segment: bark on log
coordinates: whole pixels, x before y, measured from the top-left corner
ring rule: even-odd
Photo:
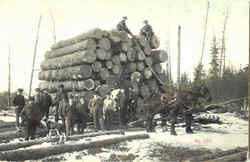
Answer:
[[[107,84],[105,84],[101,85],[102,86],[98,89],[98,93],[101,97],[105,97],[105,95],[106,95],[111,91],[111,87]]]
[[[106,59],[106,51],[103,49],[97,49],[96,51],[96,55],[98,60],[102,60],[101,61]]]
[[[107,80],[109,77],[109,71],[105,68],[101,68],[101,69],[99,73],[100,76],[102,80]]]
[[[102,140],[97,140],[86,143],[85,141],[80,143],[57,145],[49,146],[45,148],[33,148],[22,150],[17,150],[2,152],[0,152],[0,160],[28,160],[39,159],[44,157],[58,154],[68,152],[79,151],[85,149],[97,147],[101,147],[112,144],[115,144],[123,141],[135,139],[144,139],[149,138],[149,134],[139,134],[135,135],[131,135],[113,138],[110,138]]]
[[[150,47],[153,49],[155,49],[159,48],[160,44],[160,41],[156,35],[153,35],[150,43]]]
[[[127,54],[127,57],[128,61],[133,62],[136,60],[136,51],[135,50],[131,48],[131,49],[128,50],[126,54]]]
[[[120,53],[119,56],[120,62],[125,63],[127,62],[127,55],[124,53]]]
[[[127,74],[131,73],[136,71],[136,63],[132,62],[130,63],[129,63],[126,65],[125,66],[124,73]]]
[[[122,67],[118,65],[113,65],[112,68],[112,72],[117,75],[120,75],[122,71]]]
[[[151,56],[154,64],[157,63],[162,63],[166,61],[167,61],[168,57],[167,53],[163,50],[155,50],[151,52]]]
[[[41,71],[39,73],[39,78],[37,79],[42,80],[48,81],[55,80],[59,81],[72,80],[81,80],[90,78],[92,74],[92,69],[90,65],[84,64],[79,66],[74,66],[62,69],[57,70],[53,70]]]
[[[99,40],[98,43],[98,47],[105,50],[109,50],[111,47],[111,43],[109,39],[107,38],[103,38]]]
[[[140,95],[144,98],[148,98],[151,94],[149,88],[146,84],[143,83],[140,88]]]
[[[115,43],[120,43],[118,42],[124,41],[124,42],[128,41],[129,38],[128,37],[127,33],[118,31],[119,30],[114,29],[112,30],[108,33],[108,37]]]
[[[110,50],[106,51],[106,55],[105,60],[110,60],[112,56],[112,52],[113,51]]]
[[[44,60],[41,64],[41,69],[44,70],[51,70],[64,68],[72,66],[80,65],[84,63],[92,63],[96,61],[96,53],[93,51],[88,50],[86,51],[80,51],[70,54],[72,55],[66,55],[61,57],[51,58],[53,59]]]
[[[88,39],[83,41],[82,41],[71,45],[60,48],[47,52],[46,53],[46,58],[48,59],[62,56],[70,54],[77,51],[88,50],[94,51],[95,50],[97,46],[96,42],[92,39]]]
[[[145,66],[144,62],[140,61],[136,63],[137,69],[137,70],[141,72],[142,71],[144,71]]]
[[[127,52],[132,46],[132,41],[130,38],[129,40],[121,43],[121,50],[125,52]]]
[[[153,65],[153,61],[151,57],[146,57],[145,60],[146,65],[152,66]]]
[[[136,60],[141,61],[143,61],[145,58],[144,52],[142,50],[138,50],[136,53]]]
[[[163,71],[162,67],[160,63],[156,64],[154,64],[152,68],[153,68],[154,71],[158,74],[164,73],[163,72]]]
[[[101,62],[97,61],[95,61],[95,62],[91,64],[92,70],[95,72],[99,72],[101,70],[102,66]]]
[[[142,80],[142,76],[141,73],[136,71],[137,72],[134,72],[132,73],[130,78],[131,82],[132,82],[136,83],[137,81],[137,83],[140,82],[141,78]]]
[[[115,55],[114,56],[113,55],[111,59],[112,61],[115,65],[120,65],[120,60],[119,56]]]
[[[113,65],[112,61],[105,61],[105,65],[107,69],[112,69]]]
[[[242,147],[244,148],[238,147],[237,148],[224,151],[220,151],[215,153],[208,154],[194,157],[190,159],[189,158],[190,162],[199,161],[210,161],[208,160],[214,161],[211,159],[222,158],[224,158],[222,157],[233,155],[233,156],[239,153],[245,152],[249,149],[246,147]],[[245,161],[243,160],[233,160],[233,159],[230,161]],[[220,160],[223,161],[222,159]]]
[[[54,49],[57,49],[63,47],[68,46],[75,43],[89,39],[100,39],[104,36],[107,35],[107,32],[102,30],[98,28],[94,28],[96,29],[89,30],[88,32],[85,32],[70,39],[64,40],[62,40],[57,43],[51,46],[53,47],[50,48]]]
[[[48,137],[29,141],[19,142],[12,143],[0,144],[0,151],[6,151],[13,150],[21,148],[29,147],[29,146],[41,144],[47,142],[57,142],[59,141],[59,137],[47,138]],[[116,134],[120,134],[122,132],[119,130],[113,130],[111,131],[107,131],[94,133],[79,135],[68,136],[68,140],[76,140],[89,137],[94,137],[104,135]]]
[[[153,75],[151,70],[149,69],[151,68],[145,68],[143,73],[145,78],[145,79],[149,79],[152,78]]]
[[[23,138],[25,137],[25,133],[23,131],[19,132],[15,131],[10,131],[8,132],[0,133],[0,143],[8,142],[8,141],[13,139],[16,138]],[[36,135],[43,136],[45,136],[47,132],[47,129],[39,129],[38,131],[37,129]]]
[[[57,89],[60,84],[63,84],[64,85],[64,89],[67,91],[72,91],[74,89],[78,91],[85,90],[85,89],[90,90],[92,90],[94,88],[95,84],[93,80],[91,79],[86,79],[88,80],[78,81],[65,81],[61,82],[57,81],[53,82],[42,82],[39,84],[39,88],[44,89],[44,88],[48,89],[49,92],[52,93],[56,92]]]

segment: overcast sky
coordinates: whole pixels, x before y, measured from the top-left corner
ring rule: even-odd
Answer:
[[[108,30],[114,28],[124,15],[128,16],[127,25],[134,34],[138,34],[144,19],[147,19],[152,26],[155,33],[160,39],[161,43],[160,49],[165,49],[168,40],[170,43],[173,69],[172,73],[176,74],[177,42],[177,33],[178,25],[181,25],[181,73],[186,72],[192,75],[194,66],[198,64],[201,54],[202,44],[207,2],[206,0],[119,0],[28,0],[0,0],[0,18],[1,22],[0,29],[0,50],[1,54],[0,65],[1,78],[0,91],[8,89],[8,43],[10,44],[12,57],[12,89],[13,91],[20,87],[27,91],[29,86],[35,40],[38,21],[40,13],[42,14],[42,19],[37,52],[36,68],[37,70],[34,76],[33,89],[39,84],[37,73],[40,67],[40,63],[44,58],[45,51],[50,49],[53,43],[51,18],[49,12],[51,10],[55,20],[57,41],[69,38],[96,27]],[[204,62],[207,68],[210,60],[209,49],[213,35],[216,35],[220,41],[223,25],[225,11],[228,6],[230,12],[227,26],[226,37],[226,43],[227,65],[231,65],[238,68],[247,64],[249,59],[248,48],[249,17],[248,12],[248,0],[210,0],[210,5],[208,21],[208,26]]]

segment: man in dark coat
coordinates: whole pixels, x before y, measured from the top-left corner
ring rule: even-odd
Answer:
[[[21,111],[22,111],[25,104],[25,100],[23,94],[23,89],[19,88],[18,91],[18,93],[15,97],[13,101],[13,105],[17,108],[15,109],[16,117],[16,127],[18,131],[20,129],[20,125],[19,120]]]
[[[128,28],[126,24],[127,16],[124,16],[121,21],[117,24],[117,30],[119,31],[123,31],[131,35],[132,36],[133,36],[129,29]]]
[[[147,20],[144,20],[143,23],[145,24],[140,31],[141,35],[144,35],[146,37],[147,41],[149,41],[150,42],[154,33],[151,25],[149,25]]]
[[[46,122],[48,120],[49,116],[49,109],[52,104],[52,97],[48,94],[48,90],[47,89],[43,89],[42,91],[42,95],[44,100],[43,104],[42,104],[45,117],[46,117]]]

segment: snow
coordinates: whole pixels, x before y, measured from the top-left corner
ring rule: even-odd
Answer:
[[[162,129],[157,127],[155,133],[149,133],[150,138],[142,140],[133,140],[120,143],[120,146],[126,147],[126,150],[119,150],[108,148],[101,148],[101,151],[93,154],[89,153],[88,150],[78,151],[80,152],[65,153],[61,155],[55,155],[62,157],[67,161],[90,161],[97,162],[102,161],[109,160],[112,154],[121,155],[127,155],[131,154],[135,155],[135,159],[133,161],[137,162],[141,161],[146,162],[157,161],[157,159],[150,157],[149,153],[156,148],[159,143],[163,145],[179,146],[191,148],[195,149],[200,148],[206,148],[212,150],[219,149],[224,150],[233,149],[237,147],[244,147],[248,146],[248,121],[243,120],[236,117],[231,113],[215,114],[209,111],[209,114],[215,117],[219,117],[223,124],[212,124],[202,125],[199,127],[194,127],[194,134],[185,134],[185,128],[180,127],[176,127],[177,136],[171,136],[170,131],[162,132]],[[65,143],[73,145],[77,143],[88,143],[89,141],[93,141],[113,138],[122,136],[123,135],[106,135],[94,137],[85,138],[78,141],[66,141]],[[47,147],[53,145],[50,143],[44,143],[40,145],[34,145],[28,148],[36,148]],[[134,132],[126,132],[126,135],[133,135],[142,133],[146,133],[146,131],[136,131]],[[10,121],[15,117],[0,116],[1,120]],[[200,115],[203,116],[204,114]]]

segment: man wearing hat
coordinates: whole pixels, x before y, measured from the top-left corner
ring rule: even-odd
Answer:
[[[154,33],[151,25],[149,25],[147,20],[144,20],[143,23],[145,24],[140,31],[140,34],[145,36],[148,41],[150,42]]]
[[[42,102],[42,93],[40,88],[36,88],[35,91],[36,91],[36,95],[34,96],[34,100],[36,104],[41,104]]]
[[[18,131],[20,129],[20,125],[19,120],[21,111],[22,111],[25,104],[25,100],[23,94],[23,89],[19,88],[17,91],[17,95],[14,97],[13,104],[16,108],[15,110],[16,116],[16,127]]]
[[[123,31],[131,35],[132,36],[133,36],[129,29],[128,28],[126,24],[127,16],[123,16],[125,17],[122,17],[122,19],[117,25],[117,30],[119,31]]]
[[[62,102],[64,98],[65,100],[69,101],[67,94],[64,89],[64,85],[62,84],[58,86],[57,92],[55,98],[55,103],[54,101],[53,106],[56,106],[56,110],[55,121],[58,122],[59,116],[59,114],[60,116],[62,112],[61,111],[60,101],[62,106],[62,104],[61,100]]]

